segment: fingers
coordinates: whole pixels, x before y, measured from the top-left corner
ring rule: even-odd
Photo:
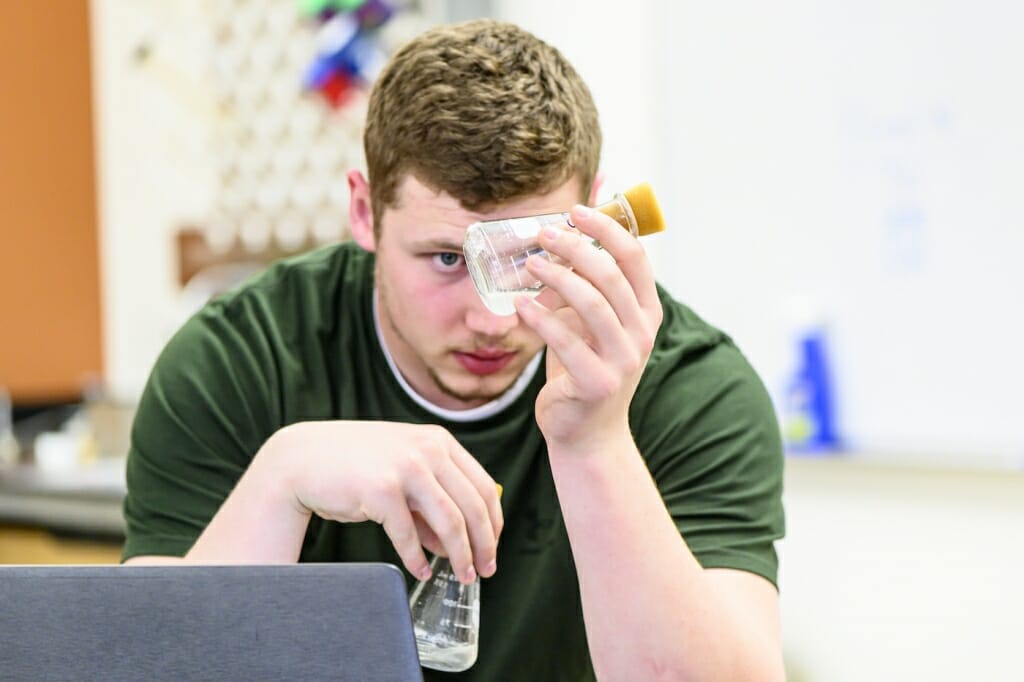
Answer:
[[[422,548],[421,537],[411,512],[403,499],[394,498],[388,509],[384,510],[379,517],[383,519],[382,526],[407,570],[419,579],[424,580],[430,578],[430,567]]]
[[[554,256],[553,260],[533,257],[526,262],[531,274],[547,287],[538,299],[544,305],[543,295],[552,290],[547,308],[554,311],[562,303],[574,311],[583,322],[588,342],[606,362],[626,372],[632,372],[645,363],[660,325],[662,312],[650,263],[637,239],[604,214],[577,206],[572,212],[580,231],[544,230],[540,237],[541,245]],[[559,325],[545,325],[554,338],[560,338]],[[593,238],[600,239],[604,250],[593,247]],[[563,344],[563,350],[574,351]],[[537,313],[541,310],[525,306]]]
[[[419,538],[425,542],[438,541],[451,563],[452,569],[462,582],[470,582],[478,576],[492,576],[496,569],[497,540],[504,522],[494,481],[471,455],[446,430],[435,428],[428,431],[427,443],[420,443],[422,451],[417,464],[412,465],[407,486],[410,508],[421,516],[431,532]]]
[[[452,461],[460,471],[472,484],[479,499],[483,502],[486,518],[482,518],[475,504],[475,523],[471,523],[471,527],[476,526],[482,533],[478,541],[473,539],[475,534],[471,533],[474,560],[477,571],[482,577],[490,577],[496,571],[496,562],[497,542],[504,527],[504,518],[495,482],[477,460],[452,439],[453,446]]]
[[[610,377],[606,366],[597,353],[585,340],[579,331],[573,328],[565,318],[545,308],[535,300],[521,295],[515,302],[517,312],[524,323],[536,332],[548,346],[548,350],[556,355],[570,377],[586,377],[588,385],[597,387],[595,392],[600,394],[586,397],[602,397],[614,391],[614,379]],[[583,398],[584,389],[578,382],[574,382],[578,393],[570,397]]]
[[[458,505],[437,477],[431,476],[418,476],[410,483],[408,493],[409,509],[420,514],[436,535],[443,546],[455,574],[462,583],[472,582],[477,576],[472,557],[472,550],[466,520]]]
[[[449,460],[437,473],[438,481],[457,506],[461,522],[459,530],[467,535],[469,551],[465,567],[449,552],[453,568],[459,576],[470,582],[478,575],[489,575],[493,573],[492,564],[496,557],[496,536],[488,507],[480,493],[470,480],[453,460]],[[444,530],[431,525],[447,548],[449,538],[444,535]],[[462,541],[460,537],[455,539],[457,544]]]
[[[528,262],[528,266],[538,279],[556,289],[565,301],[579,312],[589,323],[589,317],[586,313],[600,302],[606,302],[617,317],[618,325],[628,329],[642,323],[642,312],[639,307],[636,292],[620,266],[613,253],[602,248],[596,248],[590,236],[576,232],[545,230],[540,237],[540,244],[576,272],[576,277],[571,277],[550,260],[538,258]],[[626,239],[638,246],[638,241],[613,222],[613,229],[622,234],[613,233],[605,239],[614,243],[617,239]],[[595,329],[595,333],[605,330]]]
[[[558,293],[553,289],[549,287],[545,287],[536,295],[535,300],[542,305],[550,310],[555,310],[566,307],[566,303]]]
[[[571,213],[571,218],[580,232],[599,242],[604,250],[614,258],[618,269],[629,283],[641,308],[646,311],[660,310],[660,302],[655,284],[652,264],[646,255],[640,241],[612,219],[598,211],[582,206],[575,206]],[[574,269],[580,270],[586,264],[572,261]],[[587,252],[581,252],[577,255],[582,255]]]
[[[632,352],[626,331],[630,324],[640,324],[641,316],[634,296],[627,283],[607,254],[603,254],[573,235],[561,234],[556,241],[572,241],[578,244],[562,248],[565,253],[573,252],[577,245],[594,252],[603,263],[598,265],[590,264],[591,275],[578,271],[574,273],[567,268],[543,258],[531,257],[527,262],[527,269],[550,290],[554,290],[567,306],[576,311],[597,345],[595,349],[608,358],[621,358]],[[620,309],[626,320],[620,319],[616,308]],[[600,283],[591,281],[590,277],[598,279]]]
[[[419,543],[431,553],[437,555],[446,555],[444,547],[440,540],[420,514],[412,513],[415,526],[419,539]]]
[[[504,522],[494,480],[448,431],[438,426],[373,422],[323,422],[306,425],[310,441],[322,448],[313,452],[319,459],[309,469],[321,473],[310,477],[295,495],[304,507],[321,517],[349,524],[368,520],[381,524],[406,568],[418,578],[430,573],[423,547],[436,554],[448,556],[455,574],[465,583],[481,575],[487,577],[495,573],[497,544]],[[353,441],[364,443],[358,453],[338,458],[336,448],[350,450]]]

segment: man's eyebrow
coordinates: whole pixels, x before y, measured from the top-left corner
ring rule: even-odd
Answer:
[[[463,247],[461,243],[453,242],[442,238],[414,242],[412,246],[415,250],[426,251],[450,251],[461,252]]]

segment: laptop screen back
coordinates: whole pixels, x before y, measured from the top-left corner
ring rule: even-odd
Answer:
[[[278,680],[374,680],[402,682],[422,679],[402,575],[394,566],[383,564],[309,564],[253,566],[89,566],[76,567],[0,566],[0,675],[15,679]]]

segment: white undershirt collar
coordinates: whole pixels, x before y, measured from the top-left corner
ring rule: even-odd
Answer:
[[[378,307],[377,290],[373,289],[373,316],[376,335],[388,365],[399,384],[409,397],[426,410],[448,421],[459,422],[478,421],[492,416],[500,412],[513,403],[525,390],[537,371],[543,354],[538,352],[525,368],[513,385],[497,398],[483,405],[463,410],[454,410],[441,407],[423,398],[407,381],[398,368],[389,351],[382,332]]]

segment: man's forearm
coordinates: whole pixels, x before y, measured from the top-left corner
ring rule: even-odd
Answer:
[[[776,643],[729,608],[727,602],[717,597],[706,573],[689,550],[668,513],[644,463],[630,437],[624,437],[601,452],[585,453],[551,450],[551,465],[578,572],[588,641],[597,676],[602,680],[657,679],[687,680],[782,679],[781,656]]]
[[[187,561],[210,561],[240,563],[292,563],[297,562],[311,513],[298,504],[292,492],[288,459],[283,453],[282,432],[279,432],[264,445],[238,483],[186,556]]]

